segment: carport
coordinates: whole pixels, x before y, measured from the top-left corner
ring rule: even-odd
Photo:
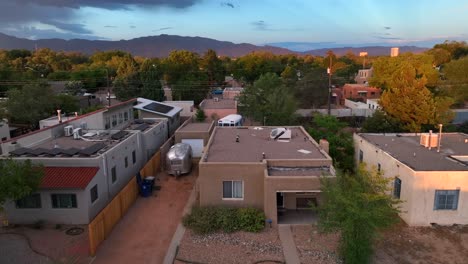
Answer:
[[[277,214],[278,224],[309,224],[317,222],[318,218],[317,211],[314,209],[319,205],[320,195],[320,191],[302,191],[287,190],[283,191],[276,191]]]

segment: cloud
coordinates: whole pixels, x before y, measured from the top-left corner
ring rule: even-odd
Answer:
[[[82,0],[78,1],[60,0],[16,0],[20,4],[34,4],[40,6],[47,6],[52,7],[67,8],[78,9],[82,7],[93,7],[107,9],[111,10],[120,9],[126,9],[130,6],[166,6],[176,8],[186,8],[192,6],[200,0]]]
[[[85,25],[81,24],[65,23],[60,22],[55,20],[41,20],[43,21],[39,21],[43,24],[50,25],[55,27],[58,29],[69,32],[77,34],[91,34],[94,33],[90,30],[85,28]]]
[[[386,30],[390,30],[392,28],[388,26],[385,26],[384,29]]]
[[[233,8],[235,8],[234,4],[230,2],[222,2],[221,5],[222,6]]]
[[[130,24],[129,28],[135,29],[136,27],[137,26],[131,25]]]
[[[252,22],[249,24],[253,25],[255,30],[266,31],[267,31],[271,30],[268,24],[266,22],[262,20],[259,20],[257,21]]]
[[[173,27],[164,27],[157,29],[151,31],[155,32],[162,31],[166,30],[173,29]]]
[[[105,38],[102,38],[91,35],[86,34],[86,35],[66,32],[62,32],[52,29],[39,29],[33,26],[21,26],[15,28],[11,27],[6,30],[1,30],[4,34],[13,35],[21,38],[36,39],[47,39],[56,38],[69,40],[70,39],[74,39],[81,38],[79,39],[100,40],[105,40]]]
[[[107,25],[103,26],[106,28],[117,28],[117,26]]]
[[[394,37],[377,36],[376,36],[373,36],[374,38],[388,40],[402,40],[402,38]]]

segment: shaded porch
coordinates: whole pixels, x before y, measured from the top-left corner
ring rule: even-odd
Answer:
[[[316,211],[311,209],[278,209],[278,224],[312,224],[317,222],[318,220],[318,215]]]

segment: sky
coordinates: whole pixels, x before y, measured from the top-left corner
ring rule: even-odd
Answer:
[[[310,48],[373,45],[413,45],[430,47],[445,40],[468,40],[468,0],[390,0],[248,0],[0,0],[0,32],[10,35],[31,39],[54,38],[73,39],[71,38],[117,40],[164,34],[187,36],[197,36],[238,43],[250,43],[260,45],[272,43],[297,50]]]

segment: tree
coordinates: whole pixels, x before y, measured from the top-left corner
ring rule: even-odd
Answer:
[[[84,86],[82,82],[80,81],[69,81],[65,83],[65,89],[68,93],[72,95],[76,95],[82,93],[84,89]]]
[[[468,56],[457,60],[453,60],[449,63],[445,64],[443,68],[443,72],[446,79],[443,85],[439,87],[446,92],[446,94],[453,98],[457,105],[463,106],[466,101],[468,101]]]
[[[25,197],[33,193],[38,188],[44,173],[42,165],[32,165],[31,161],[27,160],[23,162],[10,159],[0,159],[0,170],[2,173],[0,177],[0,210],[6,201],[11,200],[17,200]]]
[[[342,257],[347,264],[362,264],[369,263],[373,251],[372,246],[379,230],[390,227],[398,221],[397,215],[399,211],[398,204],[399,202],[387,194],[390,192],[390,181],[374,170],[370,172],[365,170],[362,164],[354,175],[343,173],[338,170],[336,179],[322,178],[322,186],[323,204],[318,208],[319,216],[319,226],[323,231],[328,232],[339,231],[341,234],[339,250]]]
[[[39,121],[44,118],[48,117],[57,109],[54,109],[55,96],[52,90],[47,83],[35,83],[37,84],[26,85],[21,89],[12,89],[7,92],[7,97],[9,98],[5,103],[7,114],[7,118],[12,122],[17,123],[28,124],[33,128],[37,127]]]
[[[418,75],[417,69],[409,62],[402,62],[397,71],[394,72],[388,81],[389,87],[383,93],[379,102],[383,110],[390,116],[398,120],[402,123],[404,129],[413,132],[420,132],[423,125],[436,125],[440,123],[447,124],[453,116],[449,108],[452,103],[451,98],[441,97],[434,97],[432,93],[426,88],[427,78],[423,75]]]
[[[61,109],[61,110],[63,114],[67,113],[71,113],[79,111],[79,103],[77,97],[71,95],[65,94],[60,94],[55,96],[55,108],[57,109]]]
[[[254,120],[260,122],[265,123],[265,125],[287,125],[294,124],[295,120],[296,102],[291,92],[284,85],[279,77],[273,73],[268,73],[261,76],[253,85],[245,88],[239,99],[239,111],[242,115],[250,117]]]
[[[328,78],[326,74],[326,69],[316,67],[314,68],[303,71],[304,76],[298,81],[294,87],[294,92],[295,96],[299,102],[300,108],[317,108],[327,103],[328,89]]]
[[[403,132],[402,125],[396,118],[391,117],[381,110],[377,110],[372,116],[367,118],[362,125],[362,129],[361,132],[366,133],[394,133]]]
[[[158,66],[153,60],[145,59],[141,65],[139,75],[141,82],[143,86],[141,95],[142,97],[156,101],[164,101],[164,94],[160,80],[161,75],[159,69],[158,71]]]
[[[308,129],[309,134],[318,142],[321,139],[326,139],[329,143],[329,155],[333,158],[335,165],[345,172],[350,172],[354,171],[354,145],[351,133],[345,131],[346,123],[341,122],[336,118],[337,117],[319,114],[314,115],[313,122]]]
[[[218,57],[215,51],[211,49],[209,49],[204,55],[200,61],[200,65],[203,69],[203,70],[207,72],[210,85],[214,85],[216,83],[221,83],[224,81],[225,71],[223,67],[222,62]]]
[[[197,109],[196,114],[196,120],[199,122],[203,122],[206,118],[205,112],[201,109]]]

